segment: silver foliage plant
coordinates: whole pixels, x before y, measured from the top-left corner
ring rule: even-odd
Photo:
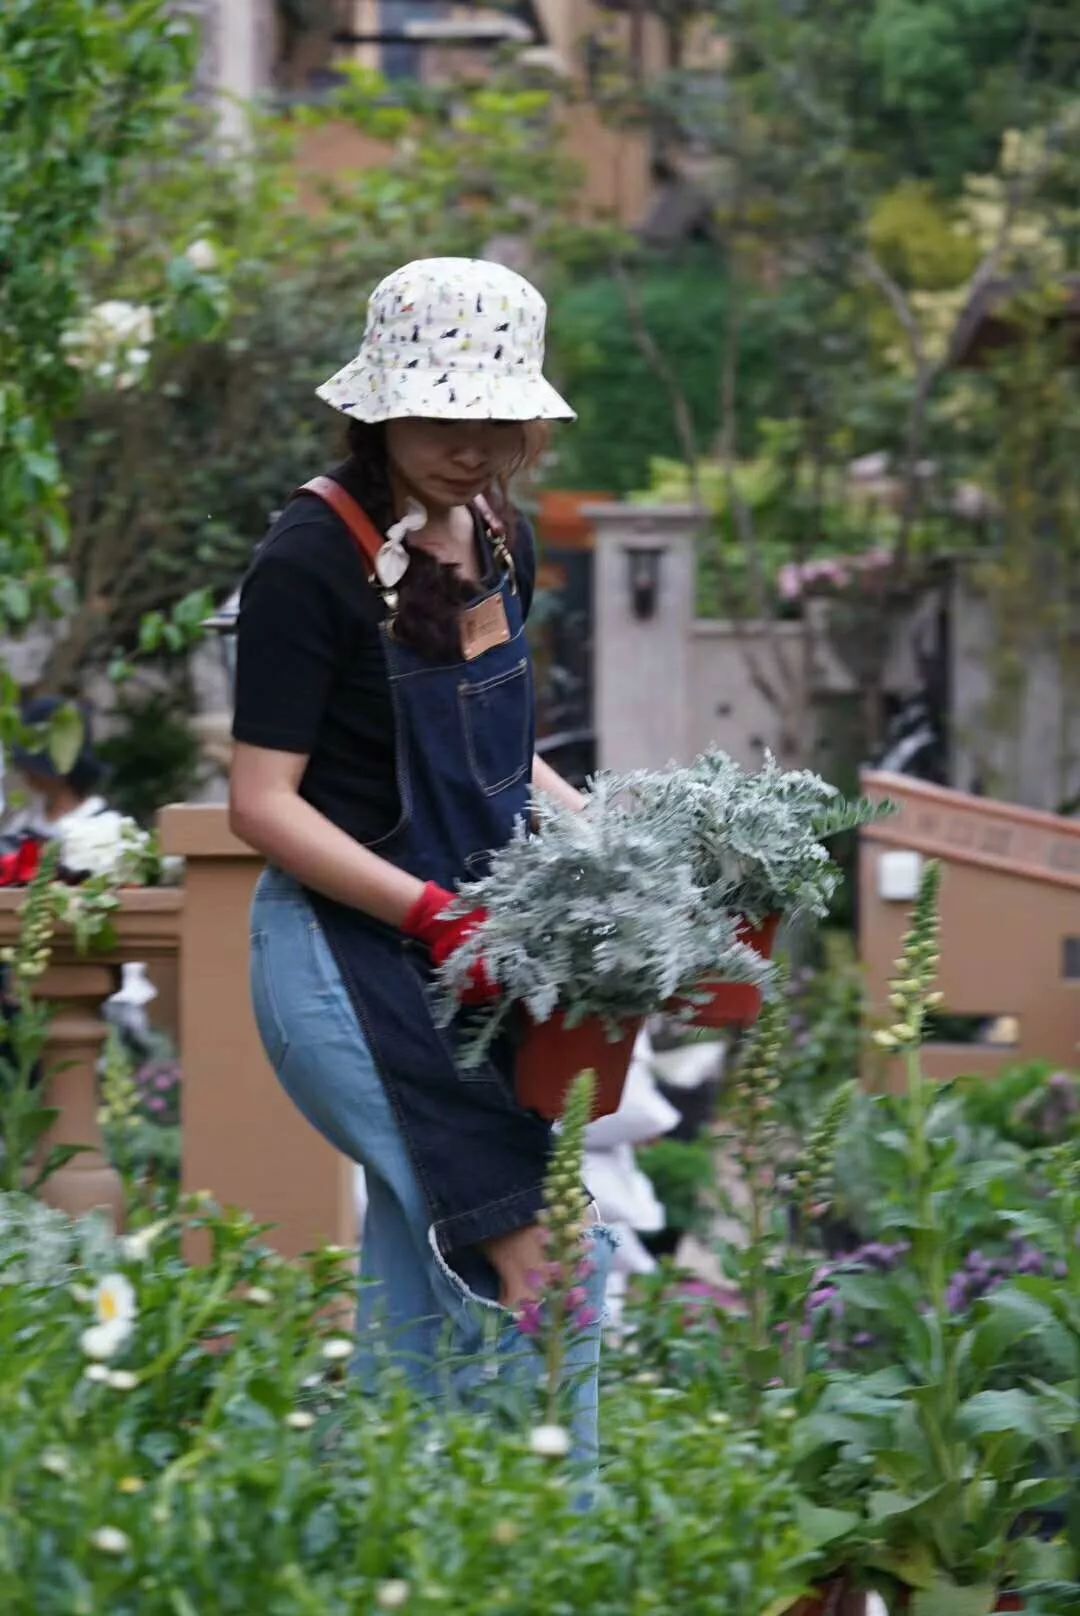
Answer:
[[[559,1009],[572,1027],[591,1015],[604,1019],[611,1036],[618,1036],[627,1021],[653,1012],[706,978],[759,985],[768,981],[769,965],[736,938],[736,918],[705,898],[680,844],[681,824],[666,808],[645,816],[618,798],[618,784],[602,776],[594,782],[585,811],[577,814],[541,798],[534,807],[536,835],[521,825],[508,845],[494,854],[487,876],[462,886],[456,907],[459,914],[483,906],[489,917],[451,957],[438,975],[436,991],[441,1021],[452,1021],[471,968],[481,956],[504,992],[498,1004],[480,1018],[468,1053],[481,1055],[516,1004],[523,1004],[535,1021],[543,1022]]]
[[[841,877],[824,841],[893,812],[892,804],[848,799],[810,770],[783,770],[769,753],[761,770],[749,773],[723,751],[712,750],[699,756],[691,766],[662,772],[640,771],[609,778],[609,787],[626,798],[633,816],[646,824],[663,825],[673,847],[690,860],[694,882],[708,894],[710,909],[737,912],[756,925],[772,914],[825,916]]]

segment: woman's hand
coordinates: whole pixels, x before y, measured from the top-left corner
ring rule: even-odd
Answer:
[[[428,946],[435,967],[442,966],[457,950],[487,919],[487,912],[482,907],[462,916],[447,916],[446,911],[455,901],[454,895],[430,881],[405,918],[401,930]],[[479,957],[472,966],[460,1000],[464,1005],[474,1006],[492,1003],[500,997],[501,989],[491,976],[483,959]]]
[[[575,788],[540,757],[536,755],[533,762],[532,783],[534,793],[541,793],[572,811],[579,812],[583,810],[586,804],[586,797]]]

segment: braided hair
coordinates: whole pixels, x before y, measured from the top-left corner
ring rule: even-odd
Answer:
[[[460,610],[473,591],[453,567],[416,545],[410,548],[410,565],[398,588],[399,605],[394,626],[395,636],[432,661],[456,661],[460,656]],[[351,483],[355,483],[360,503],[381,533],[386,531],[395,517],[384,423],[372,424],[350,419],[347,435],[349,459],[346,469]],[[517,516],[509,492],[509,482],[514,473],[537,459],[547,440],[542,423],[523,423],[521,449],[513,465],[497,479],[488,496],[493,509],[505,527],[508,545],[513,548]]]

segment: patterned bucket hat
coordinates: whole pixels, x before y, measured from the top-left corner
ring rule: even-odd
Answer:
[[[517,273],[489,261],[448,257],[418,260],[396,270],[379,284],[369,300],[365,335],[357,356],[315,390],[319,397],[339,411],[369,424],[403,417],[500,421],[573,420],[576,415],[543,376],[546,305],[540,293]]]

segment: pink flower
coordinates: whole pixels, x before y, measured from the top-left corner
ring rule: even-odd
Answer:
[[[780,568],[777,579],[778,592],[782,600],[793,601],[799,598],[802,590],[802,582],[799,566],[789,563]]]
[[[585,1331],[597,1322],[598,1314],[594,1308],[587,1305],[580,1308],[574,1313],[572,1321],[574,1328],[579,1331]]]
[[[156,1113],[161,1113],[167,1109],[167,1102],[162,1098],[158,1096],[154,1096],[147,1101],[148,1109]]]
[[[585,1306],[588,1300],[587,1294],[584,1288],[576,1286],[567,1293],[566,1302],[567,1308],[572,1312]]]
[[[167,1091],[174,1087],[174,1077],[170,1072],[159,1074],[155,1080],[155,1086],[158,1091]]]
[[[518,1327],[521,1333],[528,1337],[537,1337],[541,1332],[543,1323],[541,1305],[537,1300],[528,1300],[521,1305],[518,1315]]]

